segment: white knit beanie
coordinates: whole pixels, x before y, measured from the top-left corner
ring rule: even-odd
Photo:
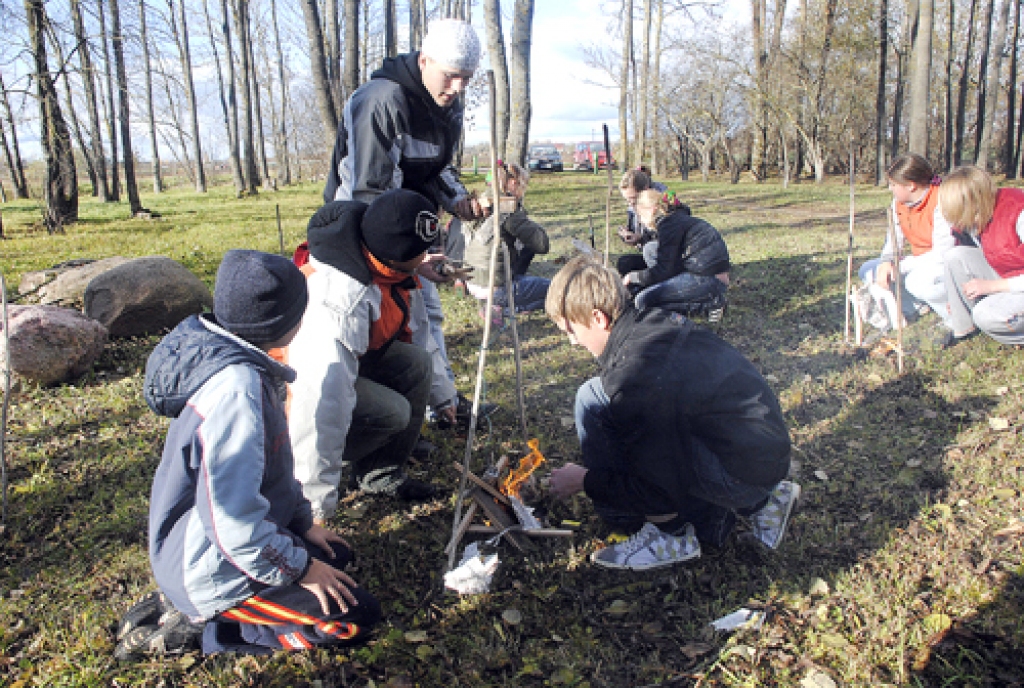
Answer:
[[[481,46],[476,33],[469,22],[455,19],[442,19],[431,22],[427,33],[422,42],[421,53],[431,58],[443,66],[459,71],[476,71],[481,55]]]

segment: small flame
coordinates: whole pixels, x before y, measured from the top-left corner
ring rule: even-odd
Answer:
[[[511,470],[500,487],[500,491],[507,496],[520,498],[520,488],[535,470],[546,460],[539,450],[539,440],[532,439],[527,442],[531,452],[521,459],[517,468]]]

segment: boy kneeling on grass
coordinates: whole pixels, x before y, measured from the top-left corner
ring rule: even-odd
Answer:
[[[720,547],[735,525],[737,513],[748,518],[755,538],[773,550],[779,545],[801,488],[796,483],[784,480],[790,468],[790,438],[776,396],[754,366],[729,344],[678,314],[656,308],[635,310],[618,275],[586,256],[578,256],[561,269],[551,283],[545,305],[547,313],[573,344],[581,345],[597,357],[602,372],[579,388],[574,412],[584,465],[570,463],[551,472],[550,487],[556,497],[567,498],[583,490],[593,501],[597,513],[613,528],[639,530],[628,540],[593,553],[592,563],[609,568],[641,570],[674,564],[700,556],[700,541]]]
[[[123,660],[140,653],[163,653],[188,649],[202,637],[203,653],[227,651],[255,654],[361,642],[380,617],[379,602],[342,570],[354,556],[340,535],[314,524],[310,505],[293,473],[293,459],[284,410],[283,387],[295,379],[294,371],[266,354],[272,348],[286,346],[298,331],[308,300],[306,279],[295,265],[280,256],[245,250],[227,251],[217,273],[213,315],[191,316],[176,327],[152,352],[146,367],[145,398],[154,412],[173,418],[153,484],[149,528],[151,566],[162,594],[149,594],[123,621],[116,656]]]

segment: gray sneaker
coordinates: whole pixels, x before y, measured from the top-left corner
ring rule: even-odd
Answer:
[[[798,483],[790,481],[781,481],[773,490],[766,505],[750,517],[753,534],[760,542],[771,549],[777,549],[784,535],[793,509],[800,496],[801,489]]]
[[[644,570],[667,566],[687,561],[700,556],[700,547],[692,525],[688,524],[684,535],[676,536],[663,532],[653,523],[646,523],[641,530],[625,541],[613,546],[596,551],[591,556],[592,563],[606,568],[640,570]]]

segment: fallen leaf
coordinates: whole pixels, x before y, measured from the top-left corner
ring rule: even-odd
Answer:
[[[812,580],[809,590],[809,594],[813,596],[825,596],[829,594],[830,588],[827,582],[818,576]]]
[[[1006,527],[994,533],[994,537],[1009,537],[1024,534],[1024,522],[1015,522],[1010,524]]]
[[[560,421],[563,428],[570,428],[574,427],[575,423],[574,417],[568,416],[560,417]]]
[[[814,471],[814,476],[823,482],[828,482],[829,478],[826,472],[821,470]]]
[[[648,635],[655,636],[659,635],[661,632],[663,627],[660,622],[650,622],[642,625],[641,629],[643,633]]]
[[[1003,431],[1009,429],[1009,423],[1008,419],[999,417],[992,417],[988,419],[988,423],[990,428],[995,431]]]
[[[1007,488],[1003,488],[994,490],[992,494],[994,498],[1002,500],[1009,500],[1013,499],[1016,495],[1016,491],[1012,489]]]
[[[938,417],[938,413],[936,411],[929,409],[925,409],[922,414],[924,418],[931,419],[935,419]]]
[[[405,640],[410,643],[422,643],[426,641],[428,637],[427,632],[422,630],[416,630],[412,631],[407,631],[404,635]]]
[[[819,636],[819,639],[825,644],[833,648],[841,649],[846,647],[850,644],[843,636],[836,634],[824,633]]]
[[[623,599],[616,599],[606,608],[605,612],[610,615],[619,616],[624,615],[629,612],[629,606]]]
[[[907,461],[905,465],[910,468],[916,468],[922,466],[922,461],[919,459],[912,459]]]
[[[714,648],[712,645],[704,643],[688,643],[680,648],[680,651],[691,661],[695,660],[702,656],[711,652]]]
[[[931,634],[944,632],[952,626],[952,620],[948,615],[941,613],[935,613],[927,616],[921,621],[927,632]]]
[[[522,613],[515,609],[507,609],[502,612],[502,618],[507,624],[515,626],[521,623],[523,619]]]
[[[555,642],[561,643],[565,640],[560,636],[556,634],[551,634],[551,639]]]
[[[873,383],[880,384],[883,382],[883,378],[879,374],[875,373],[872,373],[867,376],[867,381]]]
[[[435,653],[435,649],[431,645],[423,644],[418,647],[416,651],[416,656],[422,660],[427,660]]]
[[[1001,386],[1001,387],[996,388],[995,393],[996,395],[1001,396],[1006,395],[1009,391],[1009,387],[1005,386]]]
[[[812,672],[802,679],[800,683],[801,688],[837,688],[837,685],[833,679],[826,674],[819,672]]]
[[[952,517],[952,507],[946,504],[940,503],[935,505],[934,510],[940,517],[944,519],[948,519]]]
[[[779,379],[776,375],[769,374],[765,376],[765,380],[771,383],[775,384],[779,383]]]
[[[572,669],[567,667],[562,667],[554,672],[549,680],[552,685],[566,685],[574,683],[576,678]]]

